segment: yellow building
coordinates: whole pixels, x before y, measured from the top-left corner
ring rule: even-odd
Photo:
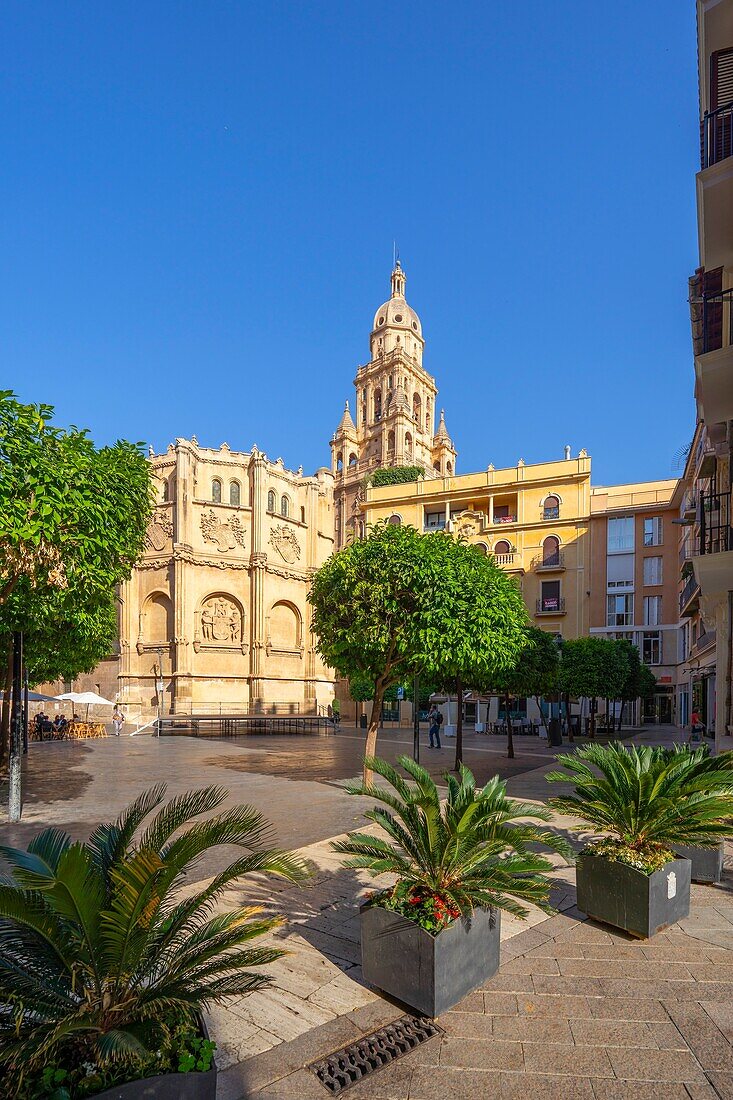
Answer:
[[[587,597],[589,564],[586,547],[590,509],[591,458],[582,450],[577,458],[571,458],[567,447],[564,460],[528,465],[520,460],[514,467],[434,479],[421,479],[410,483],[366,488],[362,508],[366,524],[386,519],[394,523],[407,523],[422,531],[445,529],[460,535],[486,553],[493,554],[498,564],[519,579],[528,611],[542,628],[571,638],[588,632],[589,623]]]

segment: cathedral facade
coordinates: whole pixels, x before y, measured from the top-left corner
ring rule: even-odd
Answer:
[[[237,453],[224,444],[217,450],[200,447],[195,439],[180,439],[163,454],[149,457],[157,498],[147,535],[146,551],[121,591],[118,697],[130,714],[154,712],[160,702],[164,713],[270,711],[307,713],[326,706],[333,695],[333,678],[315,653],[306,594],[311,576],[334,549],[333,475],[325,467],[309,478],[286,469],[281,459],[273,462],[254,445],[249,453]]]

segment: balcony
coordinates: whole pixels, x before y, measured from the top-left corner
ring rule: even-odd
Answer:
[[[706,112],[701,124],[701,167],[702,171],[733,155],[733,101],[712,112]]]
[[[554,554],[546,556],[540,555],[534,558],[532,563],[533,567],[536,572],[546,572],[561,571],[565,570],[565,560],[563,550]]]
[[[509,524],[517,522],[517,515],[509,513],[497,516],[495,513],[493,520],[494,525],[501,524]]]
[[[566,602],[564,597],[544,597],[536,600],[536,615],[561,615],[566,613]]]
[[[697,493],[693,490],[688,490],[685,495],[682,510],[682,518],[693,520],[697,517],[697,508],[698,500]]]
[[[690,615],[696,610],[699,605],[699,601],[700,585],[694,575],[689,578],[681,592],[679,598],[679,607],[680,615]]]
[[[733,287],[717,294],[705,296],[702,301],[693,303],[693,309],[697,307],[696,323],[693,327],[695,350],[696,393],[701,417],[710,425],[725,422],[733,417]]]
[[[494,555],[494,560],[497,565],[505,567],[510,567],[514,565],[515,554],[511,552],[509,553],[502,553]]]
[[[711,646],[716,642],[716,630],[706,630],[698,637],[696,643],[691,647],[690,656],[695,658]]]
[[[560,509],[558,505],[553,507],[546,507],[543,509],[542,518],[544,520],[558,520],[560,515]]]

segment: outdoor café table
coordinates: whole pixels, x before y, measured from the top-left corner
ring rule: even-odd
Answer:
[[[100,738],[108,736],[105,724],[100,722],[88,722],[77,720],[70,722],[67,732],[67,736],[71,739],[79,739]]]

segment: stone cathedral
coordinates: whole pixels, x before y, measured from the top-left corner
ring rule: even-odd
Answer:
[[[79,683],[125,703],[129,714],[152,714],[160,701],[164,713],[264,710],[311,712],[328,704],[334,696],[334,678],[315,652],[306,597],[311,574],[351,535],[361,531],[361,493],[365,477],[380,466],[419,465],[428,479],[454,474],[456,455],[441,411],[435,431],[437,391],[434,378],[423,369],[424,341],[419,317],[405,299],[406,275],[398,261],[391,274],[391,296],[376,312],[370,338],[370,361],[356,370],[354,414],[347,405],[331,444],[331,468],[320,468],[311,478],[285,468],[282,459],[273,461],[255,447],[239,453],[224,443],[217,449],[201,447],[196,439],[178,439],[165,453],[149,456],[157,497],[144,555],[121,590],[119,652]]]

